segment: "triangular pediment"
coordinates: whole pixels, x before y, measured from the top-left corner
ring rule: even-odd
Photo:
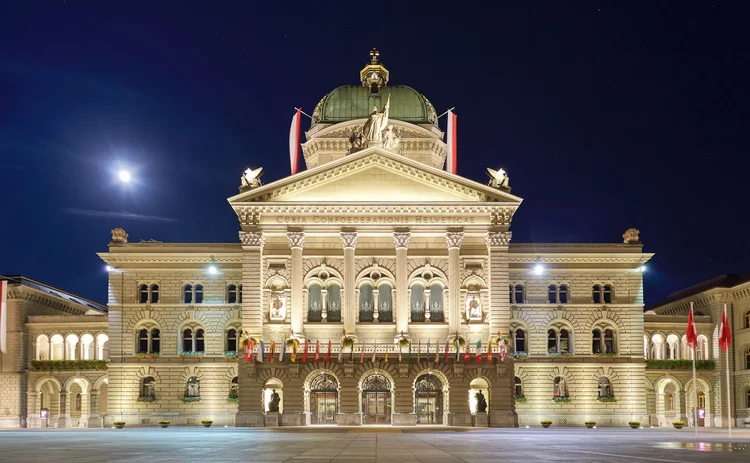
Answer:
[[[315,168],[239,194],[229,199],[230,203],[263,202],[312,202],[317,203],[342,202],[365,203],[369,202],[388,203],[459,202],[485,202],[520,203],[522,199],[513,195],[432,167],[380,148],[369,148],[357,153]]]

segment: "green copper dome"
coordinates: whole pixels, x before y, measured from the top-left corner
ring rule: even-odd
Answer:
[[[378,93],[372,93],[368,87],[353,85],[345,85],[335,89],[325,96],[316,106],[312,116],[312,123],[337,123],[351,120],[368,118],[374,106],[380,111],[390,95],[390,118],[416,124],[430,124],[437,125],[437,115],[432,105],[426,97],[410,87],[397,85],[380,88]]]

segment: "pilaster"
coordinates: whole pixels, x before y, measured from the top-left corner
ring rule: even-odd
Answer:
[[[305,236],[304,232],[296,231],[298,232],[288,232],[287,236],[291,250],[291,327],[294,334],[303,334],[303,319],[304,315],[303,310],[303,269],[302,254]]]
[[[265,237],[262,231],[253,232],[239,232],[239,237],[242,244],[243,253],[242,258],[242,327],[244,332],[251,336],[261,337],[262,333],[262,276],[263,272],[262,263],[262,254]]]
[[[356,330],[356,314],[357,308],[355,302],[355,251],[357,239],[357,231],[341,231],[340,236],[344,253],[344,300],[342,306],[342,320],[344,324],[344,328],[347,333],[354,334]]]
[[[448,249],[449,258],[448,269],[448,288],[449,296],[448,300],[449,304],[448,311],[449,333],[456,333],[460,331],[460,309],[459,305],[460,301],[460,282],[459,253],[464,237],[464,232],[447,232],[445,236]]]
[[[396,252],[396,307],[395,312],[396,332],[408,333],[409,306],[408,297],[408,279],[407,256],[408,244],[411,236],[411,232],[394,232],[393,235]]]
[[[512,236],[512,232],[506,231],[491,231],[486,234],[486,241],[489,257],[490,290],[489,294],[490,298],[490,332],[505,335],[510,331],[510,305],[508,289],[509,283],[509,264],[508,249]]]

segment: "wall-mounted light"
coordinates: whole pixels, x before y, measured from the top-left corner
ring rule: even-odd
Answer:
[[[214,265],[209,265],[207,269],[207,273],[213,275],[215,275],[219,273],[218,268]]]
[[[543,265],[541,264],[537,264],[534,266],[533,273],[537,275],[541,275],[543,274],[545,269]]]
[[[638,269],[641,273],[645,273],[647,269],[646,265],[641,265]]]

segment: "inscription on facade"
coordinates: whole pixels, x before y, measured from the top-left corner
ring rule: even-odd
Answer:
[[[264,216],[262,221],[266,223],[289,224],[476,224],[485,224],[489,222],[489,217],[450,216],[395,215],[393,216],[353,216],[335,215],[327,216],[321,215],[305,216],[301,215],[297,216],[292,216],[281,215],[273,217]]]

